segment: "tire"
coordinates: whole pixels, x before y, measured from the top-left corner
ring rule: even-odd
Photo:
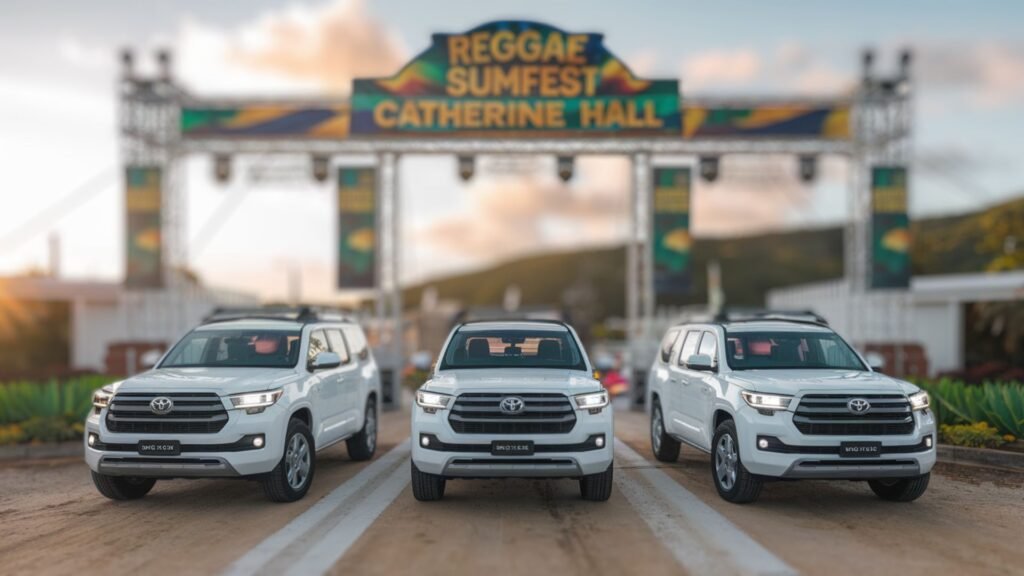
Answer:
[[[132,500],[139,499],[148,494],[156,483],[156,479],[149,478],[112,476],[91,472],[92,479],[98,491],[104,496],[113,500]]]
[[[415,463],[411,463],[411,481],[413,492],[415,499],[422,502],[437,501],[441,500],[444,495],[446,484],[446,479],[442,476],[426,473],[421,471],[416,467]]]
[[[367,402],[365,411],[364,424],[363,428],[355,435],[346,441],[347,449],[350,458],[355,461],[364,461],[372,459],[376,451],[377,435],[377,413],[374,399],[370,398]]]
[[[584,476],[579,480],[581,496],[585,500],[597,502],[603,502],[609,499],[612,491],[613,479],[613,464],[609,464],[608,468],[603,472]]]
[[[307,425],[300,420],[294,418],[289,421],[282,456],[276,467],[260,479],[267,498],[275,502],[294,502],[304,497],[311,486],[315,473],[316,462],[314,441]]]
[[[884,500],[896,502],[910,502],[915,500],[924,494],[929,484],[930,478],[930,472],[921,476],[910,478],[883,480],[870,480],[868,483],[873,492],[880,498]]]
[[[681,444],[666,433],[664,424],[664,420],[660,402],[655,401],[652,411],[650,431],[652,452],[657,460],[663,462],[676,462],[679,457]]]
[[[742,504],[757,501],[763,485],[762,479],[750,473],[743,464],[739,448],[738,436],[735,424],[732,420],[726,420],[720,424],[716,430],[712,444],[712,455],[710,467],[713,482],[721,498],[732,503]]]

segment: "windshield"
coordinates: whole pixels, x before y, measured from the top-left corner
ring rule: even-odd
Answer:
[[[731,332],[726,334],[726,359],[732,370],[771,369],[831,369],[866,370],[864,365],[850,347],[837,334],[820,332],[769,332]]]
[[[291,368],[297,364],[302,333],[298,330],[197,330],[190,333],[177,343],[161,364],[159,368],[178,367],[246,367]]]
[[[579,370],[586,370],[583,357],[571,334],[567,331],[518,329],[514,330],[473,330],[456,332],[443,356],[440,369],[505,368],[555,368]]]

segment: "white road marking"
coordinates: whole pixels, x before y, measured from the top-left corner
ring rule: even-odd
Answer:
[[[618,469],[614,480],[620,491],[679,563],[694,574],[780,575],[796,575],[797,571],[767,550],[723,516],[710,507],[660,469],[653,468],[649,462],[616,437],[615,444],[617,462],[637,469]]]
[[[223,574],[227,576],[246,576],[256,574],[268,568],[270,564],[286,555],[291,556],[304,550],[321,548],[324,543],[323,534],[333,534],[343,522],[348,521],[361,528],[357,531],[352,527],[346,526],[341,535],[352,538],[343,548],[331,543],[331,548],[338,551],[338,558],[348,548],[369,525],[398,495],[409,479],[408,470],[403,466],[408,460],[410,448],[407,438],[386,454],[370,464],[279,530],[257,545],[227,568]],[[404,476],[405,481],[395,490],[399,476]],[[316,573],[320,573],[329,568],[329,564]],[[382,484],[381,477],[386,477]]]

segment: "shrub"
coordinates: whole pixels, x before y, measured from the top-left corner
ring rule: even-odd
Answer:
[[[940,434],[943,441],[952,445],[970,447],[997,448],[1006,442],[996,428],[990,426],[985,422],[979,422],[972,424],[964,424],[952,425],[944,424],[940,426]]]
[[[113,378],[98,376],[78,378],[64,382],[51,381],[40,383],[24,381],[0,384],[0,445],[22,442],[47,442],[69,440],[81,437],[84,430],[83,422],[91,407],[91,399],[93,391],[111,382]]]
[[[1018,437],[1024,437],[1024,384],[1018,382],[1008,383],[987,382],[980,385],[966,385],[960,381],[944,379],[936,381],[921,381],[915,382],[923,389],[929,392],[932,398],[932,407],[940,424],[972,424],[986,421],[1004,434],[1008,434]]]

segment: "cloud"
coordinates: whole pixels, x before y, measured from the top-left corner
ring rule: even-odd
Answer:
[[[683,62],[682,81],[683,89],[687,91],[694,89],[732,87],[743,86],[753,81],[759,77],[762,67],[761,58],[754,51],[747,49],[738,49],[729,51],[714,51],[701,53],[688,58]]]
[[[926,45],[915,47],[916,60],[913,71],[926,90],[949,90],[964,91],[972,96],[975,102],[983,106],[992,107],[1013,103],[1024,97],[1024,43],[996,42],[989,41],[971,45],[944,44],[940,45]]]

